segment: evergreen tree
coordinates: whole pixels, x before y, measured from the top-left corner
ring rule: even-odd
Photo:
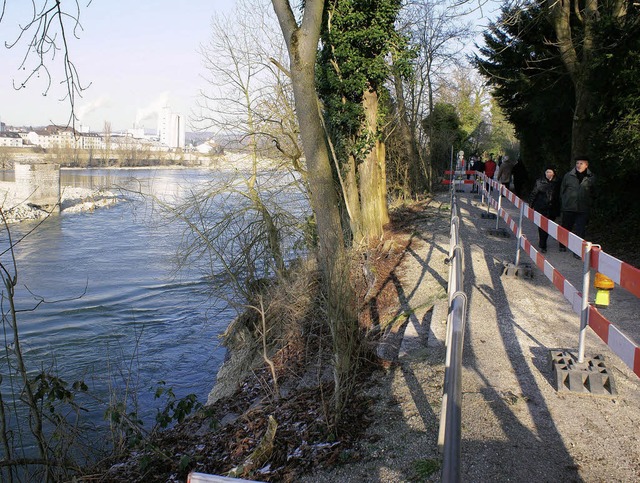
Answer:
[[[484,36],[485,45],[480,49],[480,56],[475,56],[474,63],[493,89],[493,94],[507,118],[514,126],[521,145],[522,158],[527,165],[535,170],[542,169],[545,164],[551,163],[564,167],[570,157],[572,113],[574,95],[572,83],[557,54],[557,48],[548,41],[554,37],[553,29],[545,19],[543,9],[536,5],[524,10],[504,8],[498,21],[491,24]]]

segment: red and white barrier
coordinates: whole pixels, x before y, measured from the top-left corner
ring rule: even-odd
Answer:
[[[592,250],[590,262],[590,266],[613,280],[618,285],[636,296],[640,299],[640,269],[619,260],[603,251],[599,247]]]
[[[454,171],[446,170],[443,174],[450,176],[450,178],[446,178],[442,180],[442,184],[446,185],[457,184],[469,184],[471,185],[476,183],[475,177],[477,173],[476,171],[462,170],[458,170]],[[474,176],[474,179],[465,179],[455,178],[451,179],[451,174],[452,176]]]
[[[498,210],[498,216],[503,218],[513,233],[518,235],[520,227],[501,206],[501,200],[496,201],[491,196],[490,191],[486,190],[483,183],[488,183],[496,193],[512,202],[517,208],[521,208],[524,216],[572,251],[584,258],[584,247],[588,244],[581,238],[535,211],[503,185],[487,177],[482,173],[477,173],[484,195],[488,197],[488,206],[492,206]],[[588,305],[587,325],[605,342],[612,351],[640,377],[640,348],[600,313],[594,305]],[[589,268],[592,268],[610,278],[619,286],[640,298],[640,269],[618,259],[601,250],[599,246],[592,246],[590,250]],[[583,295],[554,267],[535,248],[526,237],[520,236],[519,247],[523,249],[545,275],[570,303],[574,312],[582,314]]]

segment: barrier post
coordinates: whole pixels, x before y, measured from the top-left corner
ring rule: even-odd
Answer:
[[[486,192],[487,200],[486,199],[487,207],[487,217],[488,217],[490,213],[491,199],[491,194],[489,182],[489,178],[485,176],[485,182],[483,188],[484,189],[486,188]],[[484,195],[484,190],[483,192]]]
[[[452,180],[455,179],[454,168],[454,164],[453,159],[454,161],[454,155],[453,146],[452,144],[451,149],[450,164],[450,168],[452,179]],[[456,189],[452,190],[455,191],[455,190]]]
[[[497,214],[496,219],[496,225],[495,229],[498,230],[499,224],[501,207],[502,197],[502,191],[501,186],[500,184],[498,189],[499,193],[498,200]]]
[[[516,253],[514,266],[519,267],[520,251],[521,242],[522,234],[522,228],[524,208],[524,203],[521,203],[520,210],[518,227],[516,239]]]
[[[584,363],[584,356],[586,333],[588,325],[590,277],[590,262],[592,245],[591,242],[584,241],[582,246],[583,256],[583,276],[582,299],[580,322],[579,347],[578,350],[578,363]]]

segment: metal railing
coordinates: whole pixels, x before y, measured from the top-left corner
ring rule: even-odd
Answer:
[[[448,293],[449,306],[447,322],[445,370],[443,396],[438,440],[438,444],[443,456],[442,475],[442,482],[460,482],[460,464],[462,377],[462,358],[466,317],[467,298],[463,291],[463,251],[459,234],[459,226],[460,220],[454,186],[452,182],[451,203],[451,235],[450,239]]]

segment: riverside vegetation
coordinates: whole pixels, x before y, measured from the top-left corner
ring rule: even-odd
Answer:
[[[359,325],[357,370],[350,383],[350,395],[342,413],[338,417],[332,416],[333,376],[331,369],[334,343],[324,318],[326,299],[321,292],[317,266],[311,261],[297,263],[280,282],[263,286],[254,294],[247,310],[231,323],[223,338],[228,354],[207,404],[168,430],[156,433],[142,444],[132,446],[118,459],[108,461],[80,481],[185,481],[189,470],[262,481],[294,481],[314,468],[352,463],[363,456],[350,450],[372,422],[370,409],[375,402],[366,390],[375,382],[370,376],[389,368],[389,362],[378,357],[376,348],[380,335],[393,324],[398,305],[398,294],[392,280],[400,262],[410,247],[411,223],[428,201],[396,209],[381,241],[352,256],[344,276],[356,294],[355,300],[346,301],[358,315]],[[438,463],[434,461],[429,466],[424,475],[438,471]]]
[[[256,283],[242,313],[230,326],[224,337],[232,363],[221,370],[218,386],[205,406],[190,395],[178,400],[172,390],[160,381],[154,395],[162,403],[157,412],[155,425],[149,430],[144,427],[134,408],[116,397],[105,404],[105,417],[109,424],[109,445],[97,447],[84,432],[82,399],[92,396],[87,384],[81,380],[66,382],[50,368],[33,371],[23,356],[20,343],[19,314],[12,302],[19,272],[12,257],[1,266],[8,310],[3,311],[3,326],[12,332],[13,347],[6,355],[9,372],[19,377],[11,382],[23,410],[10,414],[16,407],[2,391],[1,437],[5,456],[1,463],[5,481],[43,480],[50,481],[162,481],[184,478],[190,469],[247,477],[261,470],[260,478],[288,480],[318,464],[330,464],[340,461],[368,423],[366,410],[372,402],[362,394],[368,375],[381,364],[372,349],[386,312],[395,302],[384,283],[390,270],[396,266],[404,248],[393,232],[387,231],[384,242],[353,254],[350,262],[345,264],[344,280],[355,290],[358,298],[345,300],[346,309],[359,314],[357,371],[348,383],[350,396],[341,415],[333,415],[333,338],[325,321],[326,303],[319,281],[320,274],[313,260],[295,262],[275,281]],[[21,434],[20,441],[33,437],[36,450],[34,456],[24,457],[16,444],[15,434]],[[12,422],[29,421],[28,427],[15,429],[9,426]]]

